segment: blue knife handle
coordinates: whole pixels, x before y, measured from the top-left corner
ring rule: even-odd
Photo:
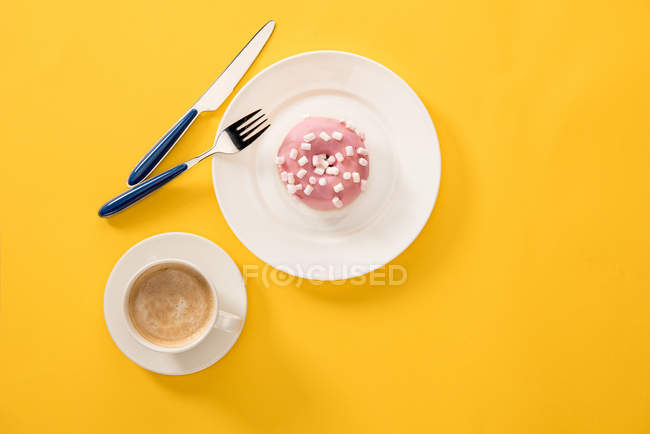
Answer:
[[[134,168],[129,177],[127,182],[128,186],[132,186],[136,185],[145,179],[156,167],[172,148],[192,123],[198,114],[197,110],[192,108],[157,142]]]
[[[183,163],[162,173],[136,186],[131,188],[123,193],[112,199],[102,206],[98,213],[100,217],[109,217],[119,212],[141,200],[169,182],[176,177],[187,170],[189,165]]]

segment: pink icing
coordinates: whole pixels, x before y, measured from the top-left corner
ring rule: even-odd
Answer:
[[[284,162],[278,165],[279,174],[284,171],[294,174],[295,184],[302,184],[302,189],[295,192],[296,196],[307,205],[315,209],[324,210],[337,208],[332,201],[335,196],[341,200],[344,206],[350,203],[361,194],[361,182],[355,183],[352,177],[347,180],[343,178],[344,172],[359,172],[361,181],[367,180],[369,172],[369,165],[361,166],[358,161],[363,158],[370,162],[369,155],[358,155],[357,149],[366,146],[362,135],[354,130],[347,128],[344,122],[329,118],[319,117],[308,117],[290,130],[280,147],[277,155],[284,158]],[[339,171],[338,175],[328,174],[319,175],[314,172],[315,168],[312,163],[313,155],[325,154],[327,157],[334,156],[339,151],[344,157],[343,161],[336,161],[328,167],[337,167]],[[304,136],[313,132],[317,137],[310,141],[311,150],[301,150],[301,143],[305,142]],[[323,176],[327,182],[323,187],[318,183],[310,184],[308,179],[313,176],[317,181]],[[308,173],[301,179],[297,178],[296,174],[300,169],[305,169]],[[352,146],[355,155],[346,156],[345,146]],[[343,135],[342,141],[336,140],[331,136],[337,131]],[[298,153],[296,160],[289,158],[291,149],[296,149]],[[300,166],[298,161],[302,156],[306,156],[308,161],[304,166]],[[309,184],[314,189],[310,195],[305,195],[304,190]],[[328,141],[323,140],[319,134],[324,131],[331,137]],[[345,188],[339,192],[335,192],[333,187],[339,183]]]

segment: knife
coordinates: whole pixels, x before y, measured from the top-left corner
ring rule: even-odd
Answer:
[[[190,108],[163,136],[147,153],[135,167],[128,178],[127,183],[129,187],[136,185],[145,179],[165,157],[201,112],[216,110],[230,94],[257,57],[273,32],[275,25],[275,21],[271,20],[260,29],[207,90]]]

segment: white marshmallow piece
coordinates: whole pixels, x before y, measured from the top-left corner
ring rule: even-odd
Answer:
[[[281,176],[281,180],[285,182],[287,181],[288,177],[288,175],[286,171],[282,171],[280,175]]]
[[[364,192],[366,191],[367,187],[367,182],[366,180],[362,180],[361,183],[361,191]]]
[[[293,148],[292,148],[289,153],[289,158],[295,160],[297,158],[298,154],[298,153],[297,149]]]
[[[287,174],[288,180],[286,181],[290,184],[294,184],[295,182],[294,174],[293,173],[289,173]]]
[[[325,172],[325,168],[321,167],[319,167],[314,170],[315,175],[316,174],[319,175],[323,175]]]
[[[320,160],[318,156],[317,155],[313,155],[312,158],[312,164],[315,168],[316,167],[320,165]]]
[[[300,146],[302,150],[311,150],[311,144],[307,142],[302,142]]]
[[[334,164],[336,160],[334,156],[331,156],[326,160],[329,165],[330,165]]]
[[[364,158],[359,158],[358,163],[362,166],[368,166],[368,161]]]
[[[329,167],[326,169],[326,173],[330,175],[338,175],[339,173],[339,169],[336,167]]]
[[[326,132],[322,131],[319,135],[319,136],[322,140],[326,141],[326,142],[330,140],[331,138]]]
[[[344,172],[343,174],[343,178],[344,180],[348,180],[351,179],[351,173],[349,172]]]
[[[318,157],[323,160],[327,159],[326,158],[326,154],[324,153],[320,153],[322,154],[318,154]]]
[[[297,177],[301,179],[306,175],[307,171],[303,168],[302,168],[296,173],[296,177]]]
[[[315,177],[314,176],[310,176],[312,177],[309,177],[309,183],[313,185],[313,184],[317,184],[315,183],[317,182]]]
[[[368,153],[367,149],[363,147],[359,147],[357,150],[357,154],[362,155],[368,155]]]
[[[297,190],[295,185],[291,184],[287,184],[287,190],[289,194],[295,194]]]
[[[332,134],[332,138],[333,138],[338,141],[341,141],[343,137],[343,135],[342,133],[338,131],[334,131]]]
[[[320,178],[318,182],[320,184],[318,185],[324,186],[328,183],[327,182],[325,178]]]
[[[303,155],[298,161],[298,164],[301,166],[303,166],[309,162],[307,161],[309,161],[307,157]]]
[[[315,133],[311,132],[303,136],[303,140],[306,142],[310,142],[316,138],[316,137]]]
[[[337,197],[334,197],[332,200],[332,202],[336,208],[341,208],[343,205],[342,201]]]
[[[347,122],[346,120],[345,125],[348,129],[355,130],[355,128],[353,124],[348,121]]]
[[[296,186],[295,184],[295,189],[298,190],[302,190],[303,187],[302,184],[297,184]]]
[[[354,154],[354,150],[352,146],[349,145],[345,147],[345,151],[347,156],[353,156]]]
[[[360,181],[360,174],[357,172],[353,172],[352,174],[352,178],[354,183],[359,183]]]
[[[342,162],[344,160],[344,156],[339,152],[338,151],[335,155],[336,160],[340,162]]]
[[[342,183],[339,183],[333,186],[333,190],[338,193],[344,189],[344,187]]]
[[[283,164],[285,161],[285,160],[284,156],[276,156],[275,159],[275,163],[279,165]]]
[[[311,185],[307,185],[304,189],[303,191],[305,195],[309,196],[313,191],[314,189]]]
[[[306,119],[310,117],[310,114],[306,113],[304,114],[303,115],[303,119]]]

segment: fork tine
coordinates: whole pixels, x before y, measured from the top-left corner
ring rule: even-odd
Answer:
[[[249,145],[262,135],[270,126],[270,124],[268,124],[268,125],[258,132],[253,135],[254,136],[248,137],[245,141],[244,139],[244,143],[247,147]]]
[[[257,123],[257,121],[263,118],[264,118],[265,115],[263,113],[253,120],[249,122],[245,125],[239,127],[238,129],[238,133],[242,134],[247,130],[251,131],[250,130],[251,126]]]
[[[264,116],[265,115],[261,115],[257,120],[256,118],[256,124],[252,126],[252,123],[247,126],[245,130],[242,130],[238,132],[241,138],[244,139],[248,136],[249,136],[257,130],[260,125],[264,124],[267,120]]]
[[[264,119],[258,123],[254,128],[248,128],[245,134],[239,134],[240,138],[243,140],[253,135],[255,132],[259,131],[260,127],[264,126],[268,119]]]
[[[243,124],[254,116],[262,110],[260,109],[257,110],[243,117],[226,128],[234,130]]]

